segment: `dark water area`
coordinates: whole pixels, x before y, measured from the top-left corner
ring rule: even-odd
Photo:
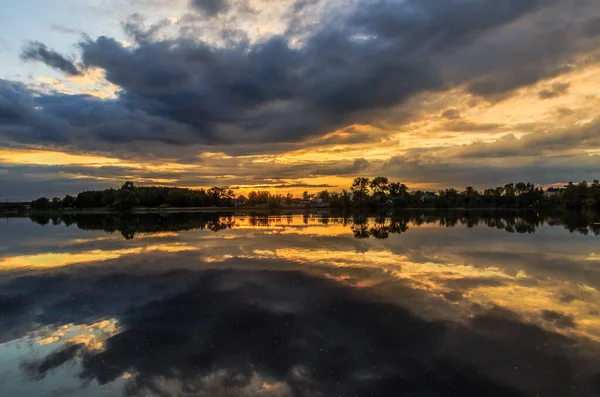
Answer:
[[[0,396],[539,396],[600,396],[600,219],[587,213],[415,212],[346,216],[331,213],[286,215],[197,213],[185,214],[33,216],[0,220]]]

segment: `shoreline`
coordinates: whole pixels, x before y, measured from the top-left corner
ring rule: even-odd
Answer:
[[[469,212],[545,212],[568,211],[566,208],[537,209],[533,208],[467,208],[463,207],[449,208],[433,208],[429,207],[423,208],[400,208],[386,207],[374,210],[370,209],[348,208],[320,207],[295,207],[273,208],[237,207],[192,207],[170,208],[150,208],[143,207],[139,208],[135,208],[129,211],[123,211],[107,208],[101,208],[58,210],[30,210],[20,211],[16,210],[8,211],[0,211],[0,216],[61,215],[121,215],[134,214],[138,215],[149,214],[197,213],[233,212],[242,212],[246,213],[257,212],[269,213],[292,212],[300,213],[324,211],[343,212],[384,213],[409,211],[442,212],[460,211]],[[584,213],[587,211],[579,211]]]

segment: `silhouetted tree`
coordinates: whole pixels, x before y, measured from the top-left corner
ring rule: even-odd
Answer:
[[[73,208],[75,205],[75,197],[72,196],[67,194],[64,198],[63,197],[62,204],[63,208]]]
[[[46,210],[50,209],[50,201],[49,199],[45,197],[41,197],[31,202],[31,208],[34,210]]]
[[[380,205],[383,205],[387,197],[387,193],[389,192],[389,180],[385,177],[379,176],[375,178],[370,182],[370,187],[373,192],[373,197],[379,200]]]
[[[364,177],[358,177],[354,179],[354,180],[352,185],[350,189],[351,192],[354,196],[354,202],[363,205],[365,204],[369,196],[369,192],[370,180]]]
[[[121,190],[131,190],[135,189],[135,186],[133,182],[129,181],[127,181],[122,185]]]

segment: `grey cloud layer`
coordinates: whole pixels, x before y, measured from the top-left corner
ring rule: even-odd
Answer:
[[[223,48],[183,36],[162,40],[155,39],[155,32],[163,27],[160,23],[144,29],[141,18],[132,18],[123,26],[137,41],[135,47],[127,47],[110,37],[88,39],[80,44],[83,67],[105,69],[107,79],[121,88],[118,99],[107,101],[80,95],[54,95],[34,96],[21,87],[18,92],[28,103],[10,101],[14,84],[6,81],[0,87],[0,115],[20,113],[19,123],[0,117],[0,132],[10,140],[25,143],[46,141],[95,149],[99,141],[117,145],[126,142],[151,141],[167,144],[225,144],[297,142],[355,122],[369,122],[380,110],[399,105],[412,96],[426,90],[440,90],[467,82],[473,94],[496,95],[531,83],[564,69],[565,60],[592,47],[596,36],[586,23],[574,29],[572,20],[592,21],[593,1],[581,0],[579,10],[560,14],[571,1],[510,0],[425,0],[360,2],[354,10],[313,32],[299,45],[292,45],[290,37],[278,36],[253,44],[243,39]],[[69,74],[77,74],[78,68],[63,57],[37,44],[24,52],[24,58],[39,60]],[[228,5],[225,1],[193,1],[208,14],[218,13]],[[535,50],[545,62],[510,55],[515,47],[520,51]],[[549,48],[544,41],[562,33],[569,37],[569,42]],[[529,33],[525,42],[515,35]],[[552,31],[547,31],[548,20],[554,22]]]
[[[50,113],[36,109],[36,101],[32,93],[23,84],[0,79],[0,137],[4,136],[9,139],[18,142],[34,144],[37,143],[44,144],[62,142],[66,141],[70,126],[68,121]]]

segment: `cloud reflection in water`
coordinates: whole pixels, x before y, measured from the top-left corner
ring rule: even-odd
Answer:
[[[76,255],[91,249],[126,253],[50,269],[3,268],[0,278],[0,343],[37,337],[33,343],[53,349],[41,357],[19,356],[24,382],[52,378],[57,369],[74,362],[71,370],[85,388],[67,395],[80,396],[94,388],[124,382],[124,393],[135,396],[150,392],[160,396],[233,395],[311,396],[350,395],[408,395],[585,396],[600,393],[600,365],[596,354],[600,335],[599,278],[592,258],[598,242],[593,234],[571,234],[542,220],[535,224],[534,233],[505,233],[506,225],[524,223],[509,219],[484,219],[447,228],[443,219],[428,218],[366,219],[365,223],[343,218],[285,217],[214,217],[201,228],[199,218],[190,215],[183,225],[163,220],[163,227],[137,233],[136,225],[156,225],[155,221],[139,216],[126,227],[135,234],[132,241],[103,231],[68,229],[54,240],[52,231],[65,231],[64,226],[48,226],[40,245],[17,244],[8,252],[0,252],[0,260],[43,254],[44,249]],[[355,225],[367,225],[365,230],[389,228],[366,238],[356,238]],[[113,231],[121,230],[127,220],[120,218]],[[11,222],[0,229],[2,234],[11,232]],[[113,228],[105,218],[99,229]],[[30,223],[31,230],[40,234],[40,226]]]

